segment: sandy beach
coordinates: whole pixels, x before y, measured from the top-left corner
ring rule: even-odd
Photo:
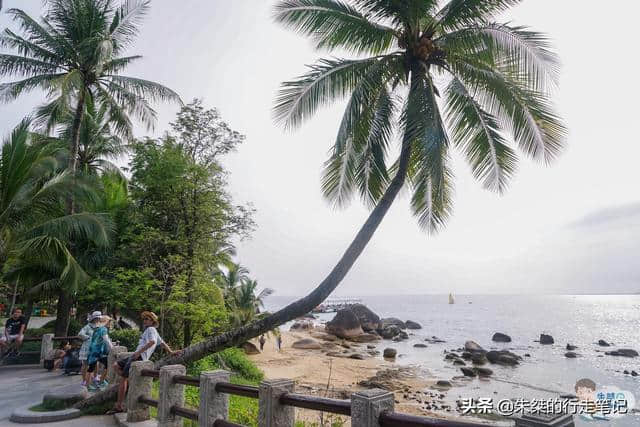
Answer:
[[[420,375],[417,368],[399,366],[393,361],[383,359],[382,356],[369,356],[362,360],[349,358],[349,354],[366,352],[367,344],[339,340],[328,348],[318,349],[297,349],[291,347],[294,342],[312,337],[308,331],[282,331],[283,348],[278,352],[274,335],[267,338],[262,353],[249,356],[265,374],[265,378],[289,378],[295,380],[297,391],[302,393],[344,399],[348,399],[352,392],[374,386],[376,382],[381,383],[386,389],[394,392],[397,411],[405,413],[443,417],[453,417],[456,413],[449,403],[445,403],[446,391],[436,386],[436,379],[429,380]],[[319,422],[319,413],[315,411],[298,410],[297,418],[315,422]],[[345,356],[337,357],[326,354],[335,354],[334,347]],[[370,381],[367,387],[360,383]],[[254,339],[254,344],[259,347],[259,343]],[[348,424],[348,416],[343,420]],[[322,340],[316,340],[324,346]],[[345,349],[342,345],[350,347]]]

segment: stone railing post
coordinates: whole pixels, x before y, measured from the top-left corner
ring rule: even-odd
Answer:
[[[228,420],[229,398],[227,394],[223,393],[218,393],[215,388],[218,382],[230,382],[230,372],[222,370],[203,372],[200,375],[200,384],[199,391],[200,395],[199,418],[199,425],[202,427],[211,427],[217,419]]]
[[[184,406],[184,385],[173,383],[173,377],[177,375],[183,375],[187,372],[185,366],[181,365],[168,365],[160,368],[160,375],[159,382],[160,388],[159,392],[158,417],[158,427],[183,427],[183,418],[172,415],[170,411],[171,407],[175,405],[180,406]]]
[[[41,347],[40,361],[40,365],[44,368],[44,362],[49,353],[53,350],[53,340],[54,334],[50,333],[51,334],[45,334],[42,336]]]
[[[285,406],[280,404],[279,399],[283,394],[294,391],[294,384],[293,380],[285,379],[263,380],[259,386],[259,404],[258,427],[293,427],[295,420],[295,408],[290,406]]]
[[[119,354],[127,351],[127,348],[123,346],[114,346],[111,350],[108,355],[107,376],[106,380],[112,385],[117,378],[116,370],[112,367],[117,362]]]
[[[384,411],[393,411],[394,407],[394,397],[393,393],[379,389],[371,389],[357,392],[351,395],[351,423],[352,427],[380,427],[379,420],[380,414]]]
[[[127,413],[127,422],[136,422],[145,421],[150,419],[150,414],[148,406],[139,402],[138,399],[141,395],[150,399],[151,394],[153,378],[140,376],[143,369],[153,369],[153,362],[149,361],[138,361],[132,363],[129,371],[128,392],[126,399]]]

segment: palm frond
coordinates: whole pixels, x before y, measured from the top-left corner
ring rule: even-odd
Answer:
[[[388,55],[357,60],[335,59],[330,60],[326,59],[321,60],[316,64],[309,67],[310,71],[295,80],[283,83],[276,99],[274,110],[275,120],[287,129],[296,128],[317,111],[320,107],[325,106],[339,99],[349,96],[362,79],[366,77],[377,64],[384,59],[389,59]]]
[[[475,178],[481,180],[485,188],[501,193],[505,191],[510,180],[516,169],[517,157],[502,135],[500,126],[496,117],[484,110],[458,78],[453,77],[446,91],[446,117],[452,132],[452,139],[463,151],[471,165]]]
[[[276,4],[274,12],[274,17],[276,21],[291,29],[302,34],[313,38],[316,48],[330,50],[341,49],[359,54],[379,55],[386,52],[391,46],[395,36],[394,29],[372,21],[355,8],[344,2],[336,0],[283,0]]]
[[[435,15],[438,22],[445,30],[458,29],[465,26],[484,24],[494,20],[500,13],[522,2],[522,0],[451,0]]]

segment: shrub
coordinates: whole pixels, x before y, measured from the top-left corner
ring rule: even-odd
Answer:
[[[237,348],[229,348],[222,351],[199,360],[191,364],[187,367],[189,375],[198,376],[203,371],[219,369],[226,369],[230,370],[242,379],[254,383],[260,382],[264,377],[263,373],[254,363],[249,360],[241,349]]]
[[[84,325],[84,323],[82,323],[76,319],[71,318],[69,323],[68,334],[70,336],[78,335],[77,334]],[[55,326],[55,319],[50,321],[45,324],[39,329],[46,330],[45,334],[46,333],[53,333]]]
[[[141,331],[136,329],[120,329],[116,330],[113,330],[108,333],[112,341],[118,341],[120,346],[124,346],[130,351],[134,351],[138,344],[141,335]]]

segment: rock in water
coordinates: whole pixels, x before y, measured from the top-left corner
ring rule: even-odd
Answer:
[[[393,348],[385,348],[383,352],[383,357],[386,358],[395,358],[397,354],[397,350]]]
[[[480,345],[473,341],[467,341],[464,346],[465,350],[469,352],[485,352],[485,351]]]
[[[502,342],[507,343],[512,341],[510,336],[507,335],[503,333],[497,332],[493,335],[492,340],[492,341],[497,342]]]
[[[387,326],[394,325],[396,326],[400,329],[406,329],[406,324],[402,321],[400,319],[394,318],[383,318],[381,321],[381,329],[383,329],[387,327]]]
[[[486,354],[485,356],[485,353],[478,352],[474,352],[476,353],[472,353],[472,355],[471,359],[472,363],[478,365],[482,365],[486,364],[488,360]]]
[[[608,342],[602,339],[601,338],[598,342],[598,345],[604,347],[608,347],[611,345]]]
[[[241,347],[245,353],[245,354],[250,355],[260,354],[260,352],[256,346],[253,343],[249,342],[245,342],[245,343],[241,345]]]
[[[550,335],[545,334],[541,334],[540,337],[540,344],[546,345],[553,344],[554,344],[554,340],[552,336]]]
[[[493,373],[492,369],[478,367],[474,367],[473,369],[476,374],[480,377],[488,377],[492,375]]]
[[[341,338],[349,338],[364,334],[358,318],[350,309],[342,309],[337,312],[335,316],[331,321],[327,323],[325,328],[328,333],[335,335]]]
[[[577,346],[571,344],[567,344],[566,346],[566,350],[568,351],[572,351],[577,349]]]
[[[487,359],[492,363],[497,364],[509,366],[514,366],[518,364],[521,359],[521,357],[517,355],[506,350],[500,351],[489,351],[486,355]]]
[[[460,369],[463,374],[464,375],[470,377],[474,377],[477,375],[475,371],[472,368],[462,367]]]
[[[417,343],[413,345],[413,347],[418,348],[427,348],[427,345],[422,343]]]
[[[400,328],[399,328],[395,325],[389,325],[378,331],[381,337],[385,339],[392,339],[399,335],[401,332]]]
[[[355,315],[358,319],[362,328],[365,332],[369,332],[374,331],[380,328],[381,324],[380,317],[367,307],[362,304],[355,304],[350,306],[350,309]]]
[[[301,349],[320,349],[323,347],[320,343],[313,339],[309,338],[305,338],[294,342],[292,345],[292,348]]]
[[[446,380],[438,380],[436,384],[436,386],[441,387],[448,388],[452,387],[452,385],[450,381]]]
[[[614,351],[604,353],[607,355],[617,356],[628,357],[637,357],[639,353],[635,350],[631,349],[619,349]]]
[[[417,322],[411,320],[407,320],[405,323],[407,329],[415,330],[420,329],[422,329],[422,326]]]
[[[365,358],[365,356],[361,354],[357,353],[356,353],[349,355],[349,358],[359,360],[364,360]]]
[[[566,358],[577,358],[578,355],[574,352],[568,351],[570,352],[566,352],[565,355]]]
[[[637,377],[638,376],[639,376],[638,372],[637,372],[634,370],[631,371],[631,376]]]

